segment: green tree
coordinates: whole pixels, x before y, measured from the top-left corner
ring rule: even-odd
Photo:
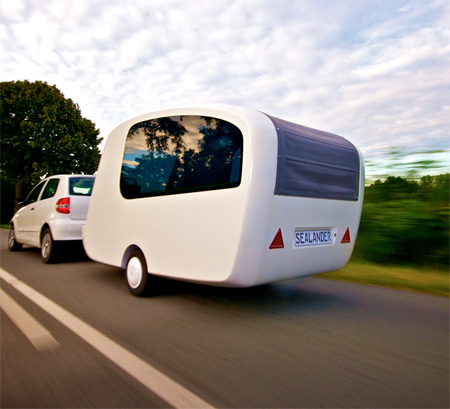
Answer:
[[[70,99],[66,98],[56,86],[50,86],[46,82],[13,81],[0,83],[1,156],[1,174],[3,195],[8,186],[14,185],[16,205],[18,201],[22,200],[26,191],[42,177],[53,174],[70,173],[94,173],[97,168],[100,156],[98,146],[102,139],[98,137],[99,131],[91,121],[82,117],[79,106]]]

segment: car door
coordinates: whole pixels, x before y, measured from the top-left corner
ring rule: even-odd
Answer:
[[[35,209],[36,204],[43,188],[47,181],[43,181],[36,185],[33,189],[29,194],[23,203],[23,207],[18,211],[14,219],[15,231],[16,236],[18,241],[22,242],[27,243],[31,242],[32,238],[32,232],[33,216]]]
[[[39,198],[34,204],[34,209],[31,213],[32,217],[31,219],[30,238],[30,244],[37,247],[40,247],[40,235],[42,226],[51,219],[56,204],[54,199],[59,183],[59,178],[50,178],[45,185]]]

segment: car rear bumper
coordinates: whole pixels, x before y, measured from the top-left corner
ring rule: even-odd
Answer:
[[[82,240],[82,229],[86,222],[85,220],[59,219],[56,219],[49,222],[49,223],[52,234],[53,240],[58,241],[78,240]]]

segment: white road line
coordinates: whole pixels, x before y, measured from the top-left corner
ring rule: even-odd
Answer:
[[[43,352],[58,348],[60,345],[47,329],[34,318],[5,292],[0,288],[0,307],[9,317],[30,341],[38,351]]]
[[[0,277],[64,325],[142,384],[175,408],[214,408],[210,404],[195,395],[181,385],[171,379],[106,336],[32,288],[1,268],[0,269]]]

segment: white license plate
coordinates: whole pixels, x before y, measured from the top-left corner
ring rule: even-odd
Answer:
[[[294,247],[312,246],[321,245],[332,244],[333,240],[332,234],[330,229],[323,229],[319,230],[307,230],[295,231],[294,236]]]

